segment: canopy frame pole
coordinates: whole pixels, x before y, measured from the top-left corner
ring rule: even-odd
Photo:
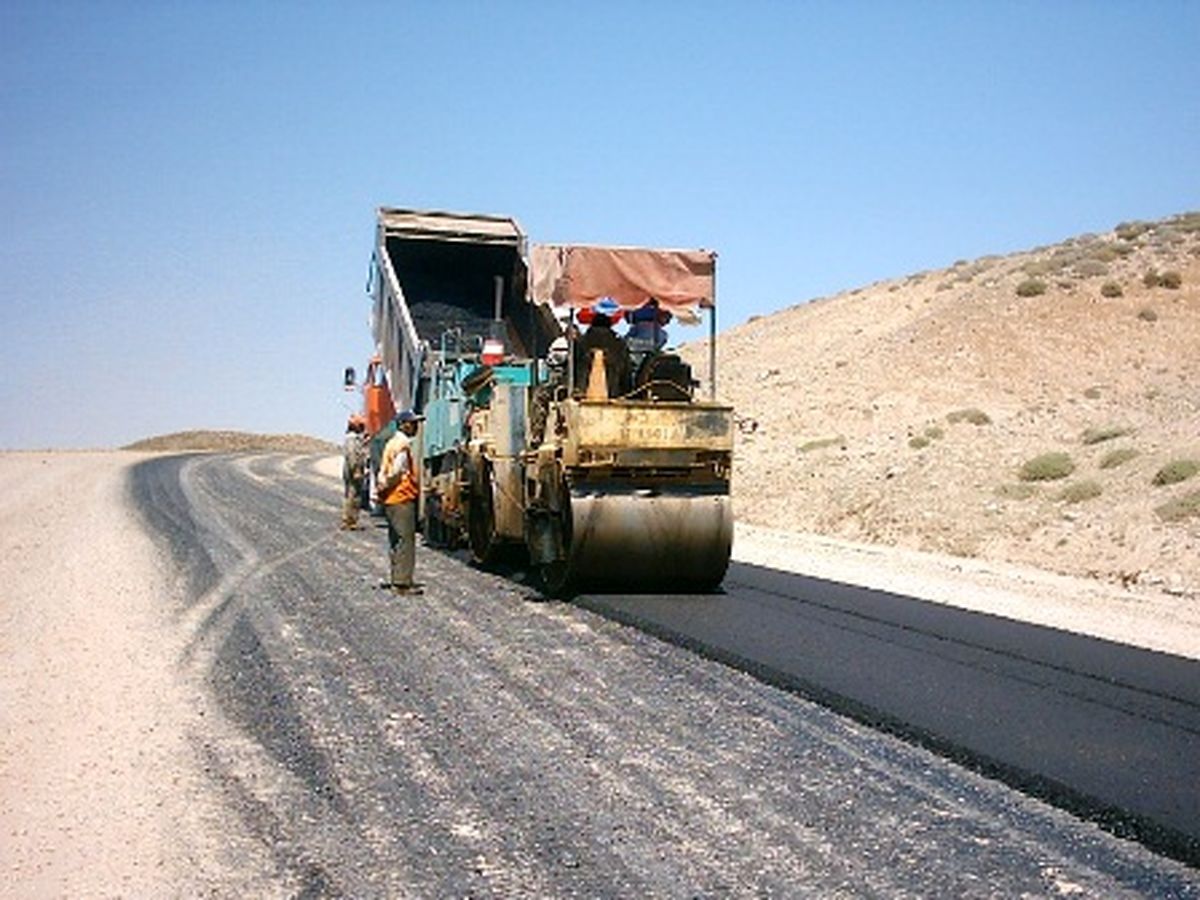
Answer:
[[[716,270],[714,265],[712,279],[712,305],[710,309],[709,360],[710,400],[716,401],[716,342],[717,320],[716,291]]]
[[[568,353],[567,366],[568,376],[567,380],[568,392],[567,397],[573,396],[575,385],[575,342],[574,333],[575,313],[573,305],[569,309],[566,332],[568,340]]]

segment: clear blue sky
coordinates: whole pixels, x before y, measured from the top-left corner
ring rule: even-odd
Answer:
[[[371,351],[364,289],[378,204],[502,213],[517,216],[533,240],[713,248],[719,251],[720,324],[725,327],[817,296],[985,254],[1009,252],[1138,219],[1200,208],[1200,2],[1175,2],[603,2],[56,2],[5,0],[0,15],[0,448],[116,446],[143,436],[190,428],[296,431],[337,440],[344,425],[341,367],[362,363]]]

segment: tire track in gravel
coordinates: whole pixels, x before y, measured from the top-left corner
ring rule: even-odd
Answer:
[[[208,457],[201,463],[156,469],[154,478],[181,481],[174,515],[147,519],[193,530],[205,553],[179,539],[179,557],[202,571],[205,555],[220,577],[206,586],[185,627],[208,629],[192,660],[213,692],[213,730],[198,737],[219,790],[277,861],[281,892],[357,896],[470,896],[1009,895],[1054,896],[1076,888],[1096,896],[1200,895],[1193,873],[926,753],[722,666],[572,605],[530,602],[523,586],[421,547],[417,572],[429,585],[425,598],[399,600],[374,589],[386,566],[383,530],[336,533],[341,486],[306,457]]]

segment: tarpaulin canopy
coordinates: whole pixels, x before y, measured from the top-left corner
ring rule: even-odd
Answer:
[[[531,294],[535,302],[579,309],[588,307],[605,298],[610,298],[623,309],[637,309],[653,298],[685,324],[698,321],[697,308],[715,306],[715,252],[701,250],[687,251],[565,245],[534,244],[530,252]]]

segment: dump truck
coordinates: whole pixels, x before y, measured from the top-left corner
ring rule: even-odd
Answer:
[[[511,217],[380,208],[369,282],[376,355],[371,384],[385,384],[394,409],[412,408],[425,416],[417,439],[422,470],[419,521],[428,544],[466,547],[481,565],[515,554],[527,554],[548,593],[562,596],[584,588],[636,591],[701,591],[717,588],[727,571],[732,541],[730,489],[734,411],[715,400],[715,252],[530,243]],[[588,354],[580,329],[627,316],[645,321],[647,310],[657,324],[669,318],[691,323],[707,314],[710,328],[708,398],[700,398],[690,365],[659,341],[628,340]],[[628,347],[626,384],[608,384],[604,354],[623,355]]]

